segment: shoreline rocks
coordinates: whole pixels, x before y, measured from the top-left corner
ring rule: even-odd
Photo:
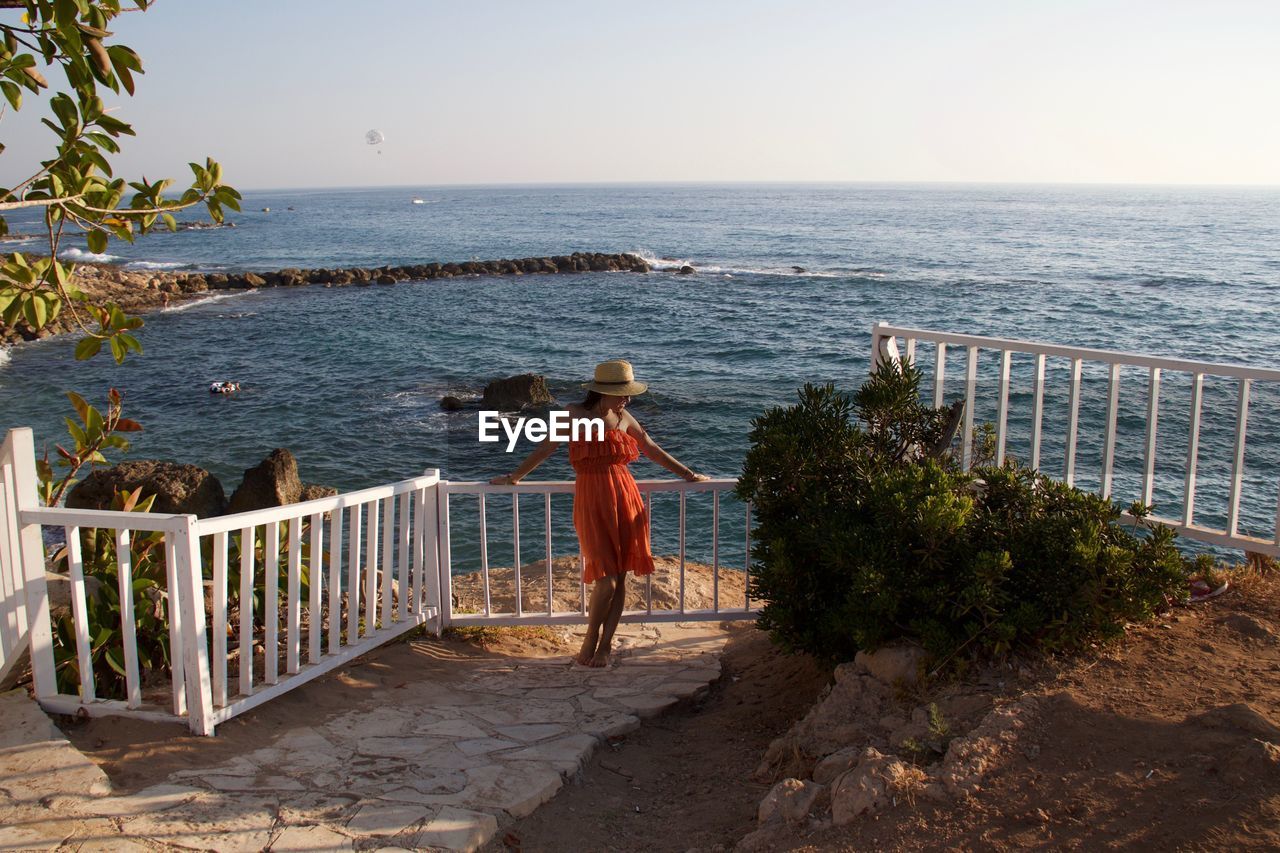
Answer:
[[[528,373],[501,379],[493,380],[486,385],[480,404],[480,408],[502,411],[518,411],[527,408],[545,407],[554,405],[555,401],[549,391],[544,377],[537,374]]]
[[[650,272],[650,264],[633,253],[606,253],[576,252],[568,255],[446,263],[434,263],[363,268],[287,268],[276,271],[219,273],[131,270],[108,264],[85,263],[76,265],[77,284],[96,305],[115,302],[128,313],[137,314],[169,306],[172,298],[192,297],[211,291],[242,290],[313,285],[328,287],[392,285],[408,281],[426,281],[466,277],[568,274],[588,272]],[[72,310],[64,310],[54,322],[37,332],[20,319],[12,328],[0,322],[0,347],[43,338],[78,329]],[[84,323],[92,328],[97,323],[80,308],[79,312]]]
[[[228,498],[222,484],[215,475],[195,465],[159,460],[129,460],[95,470],[68,492],[66,504],[69,508],[108,509],[116,493],[142,487],[144,497],[154,495],[156,500],[152,511],[157,513],[190,514],[206,518],[296,503],[336,495],[338,490],[329,486],[304,483],[300,480],[296,458],[288,449],[276,448],[257,465],[245,470],[241,483]]]
[[[158,460],[132,460],[121,462],[113,466],[94,470],[68,492],[66,502],[68,508],[93,509],[109,509],[116,493],[141,487],[145,496],[154,495],[156,499],[151,511],[158,513],[192,514],[204,519],[225,513],[227,503],[222,485],[211,473],[194,465]]]

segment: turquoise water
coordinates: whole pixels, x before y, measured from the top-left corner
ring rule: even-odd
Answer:
[[[659,442],[683,461],[716,477],[737,475],[753,416],[789,401],[803,381],[831,381],[852,390],[867,371],[871,324],[877,322],[1280,368],[1280,334],[1273,319],[1280,299],[1280,190],[889,185],[771,186],[405,188],[248,194],[236,228],[154,235],[133,246],[111,246],[112,261],[144,268],[239,269],[377,265],[603,251],[637,251],[659,261],[655,273],[458,279],[366,288],[269,290],[221,298],[148,316],[142,339],[147,353],[118,367],[106,359],[74,363],[70,338],[19,347],[0,368],[1,427],[33,426],[38,445],[61,440],[66,388],[100,400],[109,384],[121,388],[129,415],[145,423],[132,456],[176,459],[207,467],[230,489],[274,446],[291,448],[306,480],[350,489],[404,478],[436,466],[451,479],[485,479],[515,467],[500,445],[477,443],[475,413],[446,414],[436,404],[444,393],[476,394],[489,379],[526,371],[545,374],[558,400],[572,400],[598,360],[627,357],[652,388],[632,409]],[[1280,438],[1277,390],[1260,383],[1253,389],[1243,528],[1260,536],[1274,531]],[[1207,523],[1224,517],[1235,386],[1209,382],[1206,391],[1198,502]],[[1161,409],[1157,501],[1171,515],[1181,500],[1187,389],[1169,376]],[[1145,401],[1145,370],[1124,373],[1116,497],[1136,497]],[[1086,375],[1078,484],[1097,486],[1105,380]],[[1044,461],[1047,470],[1060,469],[1065,425],[1065,366],[1050,362]],[[1029,372],[1016,366],[1010,452],[1027,457]],[[983,358],[980,419],[994,419],[994,357]],[[209,380],[238,379],[245,390],[227,398],[206,393]],[[548,462],[535,478],[568,478],[564,454]],[[658,508],[656,546],[673,530],[672,508]],[[963,353],[953,353],[948,376],[963,376]],[[637,476],[665,476],[665,471],[641,460]],[[694,277],[674,273],[682,261],[700,269]],[[931,367],[932,347],[921,349],[922,366]]]

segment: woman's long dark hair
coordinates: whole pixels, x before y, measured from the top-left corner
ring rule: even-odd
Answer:
[[[581,407],[589,411],[594,411],[596,407],[603,397],[601,393],[590,389],[581,403]]]

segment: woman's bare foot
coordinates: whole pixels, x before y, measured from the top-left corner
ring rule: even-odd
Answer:
[[[593,652],[584,648],[578,654],[573,657],[573,661],[576,665],[583,666],[591,666],[594,657]]]
[[[589,665],[596,668],[604,668],[610,666],[610,651],[607,649],[602,649],[595,654],[591,659]]]

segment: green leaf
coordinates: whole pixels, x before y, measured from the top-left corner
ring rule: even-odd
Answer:
[[[82,448],[88,444],[87,437],[80,425],[68,417],[64,419],[69,433],[76,442],[78,449]]]
[[[8,326],[14,326],[22,313],[23,301],[19,298],[14,298],[12,302],[5,308],[0,316]]]
[[[84,416],[85,430],[86,436],[90,443],[97,440],[102,434],[103,426],[103,420],[100,413],[93,406],[88,406]]]
[[[48,321],[47,305],[39,294],[24,294],[23,315],[29,325],[36,330],[42,329]]]
[[[120,340],[118,336],[112,336],[109,340],[111,352],[117,364],[122,363],[127,354],[127,349],[124,343]]]
[[[78,342],[75,349],[75,358],[78,360],[86,360],[93,357],[100,351],[102,340],[96,337],[85,337]]]
[[[4,80],[0,82],[0,88],[3,92],[4,96],[15,111],[21,109],[22,101],[22,95],[20,87],[16,84],[8,80]]]

